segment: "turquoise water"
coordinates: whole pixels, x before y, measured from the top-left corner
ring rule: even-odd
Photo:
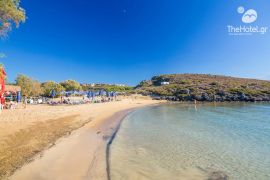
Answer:
[[[195,106],[191,104],[174,104],[149,107],[137,110],[125,118],[110,148],[110,174],[112,180],[129,179],[201,179],[207,179],[212,172],[221,172],[229,177],[229,179],[246,180],[270,180],[270,104],[256,103],[252,104],[236,103],[228,103],[215,105],[211,104],[199,105]]]

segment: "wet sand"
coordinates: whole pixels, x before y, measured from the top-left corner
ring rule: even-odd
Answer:
[[[48,120],[44,120],[42,115],[45,110],[49,115],[51,110],[52,112],[59,111],[58,116],[55,116],[54,122],[63,122],[63,118],[68,116],[72,121],[64,123],[66,126],[62,124],[56,124],[58,125],[57,129],[68,129],[59,134],[59,136],[64,137],[56,140],[56,137],[49,140],[48,142],[48,138],[44,138],[46,143],[42,144],[42,148],[48,149],[40,152],[37,151],[31,154],[23,161],[25,165],[21,169],[19,163],[15,173],[9,179],[84,179],[107,179],[106,164],[106,148],[111,136],[115,131],[121,120],[125,116],[134,108],[160,103],[160,102],[147,99],[134,99],[128,98],[118,102],[113,102],[101,104],[92,104],[76,106],[58,107],[51,107],[43,106],[39,117],[39,113],[35,113],[37,116],[31,120],[26,121],[25,123],[21,122],[23,125],[18,128],[16,118],[9,120],[14,122],[12,126],[12,122],[7,123],[8,127],[12,127],[13,133],[9,132],[5,134],[2,132],[0,139],[5,140],[15,133],[24,129],[33,128],[33,124],[40,124],[46,122],[51,122]],[[22,145],[31,147],[33,143]],[[3,123],[0,123],[0,128],[4,127]],[[67,113],[61,113],[63,109]],[[33,108],[30,112],[34,113]],[[25,138],[31,139],[31,136]],[[5,119],[5,116],[0,117]],[[74,131],[77,127],[79,129]],[[73,127],[76,123],[77,126]],[[12,171],[8,173],[13,173]]]
[[[68,138],[64,138],[58,141],[57,145],[44,152],[40,159],[38,156],[35,161],[25,166],[14,174],[10,179],[33,179],[37,180],[46,179],[93,179],[107,179],[106,149],[107,145],[111,137],[121,120],[126,115],[133,110],[125,110],[119,112],[108,118],[101,123],[91,127],[90,123],[85,126],[79,130],[73,133]]]

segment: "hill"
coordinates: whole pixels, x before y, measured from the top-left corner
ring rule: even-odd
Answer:
[[[196,100],[201,101],[253,101],[270,101],[270,81],[259,80],[253,79],[239,78],[224,76],[215,75],[199,74],[171,74],[167,75],[154,76],[151,80],[143,81],[135,88],[136,91],[144,95],[150,95],[157,98],[178,101],[192,101]]]

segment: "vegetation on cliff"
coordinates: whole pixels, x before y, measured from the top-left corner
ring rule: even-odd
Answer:
[[[214,75],[198,74],[172,74],[166,75],[154,76],[151,80],[143,81],[135,88],[137,92],[146,95],[150,95],[158,98],[179,101],[191,101],[195,100],[202,101],[270,101],[270,81],[258,80],[252,79],[238,78],[223,76]]]

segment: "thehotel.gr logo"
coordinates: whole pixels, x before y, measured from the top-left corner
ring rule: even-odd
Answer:
[[[242,18],[242,22],[245,23],[252,23],[256,21],[257,19],[257,13],[254,9],[250,9],[245,12],[245,11],[244,7],[240,6],[237,10],[239,14],[243,14]]]
[[[247,26],[245,25],[235,26],[231,25],[227,25],[229,35],[251,35],[256,33],[259,34],[264,34],[267,32],[268,28],[269,27],[250,26],[252,25]],[[258,16],[257,11],[253,9],[250,9],[246,11],[244,10],[246,9],[242,6],[241,6],[237,8],[237,12],[240,14],[242,14],[242,22],[245,24],[249,24],[253,23],[257,20]]]

